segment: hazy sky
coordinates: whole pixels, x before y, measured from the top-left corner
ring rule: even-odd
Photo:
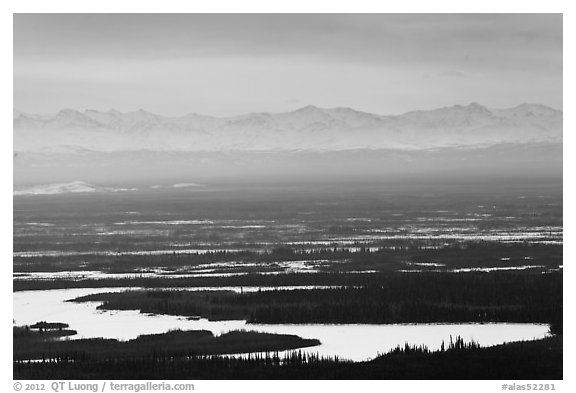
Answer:
[[[131,111],[143,108],[160,114],[179,115],[191,112],[215,115],[233,115],[248,112],[287,111],[309,104],[325,107],[346,106],[381,114],[396,114],[411,110],[477,102],[490,107],[506,107],[532,101],[562,109],[562,16],[557,14],[182,14],[18,14],[14,16],[14,107],[23,111],[49,113],[65,108]]]

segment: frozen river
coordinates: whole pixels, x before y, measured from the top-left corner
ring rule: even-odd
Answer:
[[[507,342],[543,338],[548,334],[548,325],[524,323],[414,324],[249,324],[242,320],[223,321],[191,320],[179,316],[143,314],[137,311],[102,311],[96,309],[100,302],[90,302],[78,303],[65,301],[78,297],[96,293],[125,291],[131,288],[81,288],[35,291],[20,291],[13,294],[13,317],[16,325],[29,325],[39,321],[64,322],[79,333],[71,338],[89,338],[100,337],[127,340],[135,338],[140,335],[162,333],[175,329],[190,330],[208,330],[217,335],[233,330],[242,329],[273,333],[292,334],[307,338],[315,338],[321,340],[321,345],[305,349],[304,352],[317,353],[323,356],[336,356],[357,361],[369,359],[406,343],[413,345],[425,345],[432,350],[439,349],[443,341],[447,343],[453,338],[460,336],[466,341],[474,340],[483,346],[492,346]],[[197,290],[222,289],[236,290],[236,288],[196,288]],[[243,287],[244,292],[252,288]]]

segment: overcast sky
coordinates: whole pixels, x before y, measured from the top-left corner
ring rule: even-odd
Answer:
[[[558,14],[424,14],[233,14],[178,14],[16,14],[14,18],[14,107],[27,112],[50,113],[65,108],[131,111],[141,108],[164,115],[181,115],[191,112],[222,116],[253,112],[292,110],[310,104],[325,107],[345,106],[381,114],[396,114],[411,110],[477,102],[490,107],[510,107],[525,102],[542,103],[562,110],[562,16]]]

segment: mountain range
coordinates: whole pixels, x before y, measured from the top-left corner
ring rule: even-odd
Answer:
[[[278,113],[253,113],[231,117],[213,117],[193,113],[177,117],[162,116],[143,110],[124,113],[114,110],[105,111],[64,109],[53,115],[36,115],[14,110],[14,154],[34,152],[56,154],[81,153],[85,151],[106,152],[136,151],[213,152],[247,151],[252,152],[289,151],[337,151],[367,149],[415,150],[448,147],[484,146],[505,143],[562,143],[563,112],[540,104],[522,104],[508,109],[489,109],[477,103],[458,105],[431,110],[412,111],[399,115],[379,115],[348,108],[321,108],[309,105],[290,112]]]

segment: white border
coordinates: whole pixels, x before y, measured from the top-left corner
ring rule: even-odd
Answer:
[[[564,70],[576,70],[574,62],[574,26],[576,22],[573,3],[568,0],[527,1],[482,0],[474,3],[452,0],[418,1],[410,0],[378,2],[364,0],[323,2],[310,0],[288,0],[283,3],[261,0],[217,0],[200,2],[164,0],[160,1],[143,0],[139,1],[101,0],[92,2],[68,0],[37,0],[19,1],[12,0],[3,2],[0,22],[2,51],[2,101],[0,106],[2,127],[0,133],[1,142],[2,196],[1,254],[2,260],[2,335],[11,339],[12,299],[12,174],[12,80],[12,12],[19,12],[190,12],[357,12],[421,12],[425,13],[452,12],[564,12]],[[272,390],[290,392],[295,390],[314,391],[328,389],[332,391],[370,391],[378,389],[389,389],[393,392],[408,391],[434,391],[441,388],[443,392],[500,392],[503,381],[286,381],[282,382],[266,381],[195,381],[197,391],[268,391]],[[565,279],[564,293],[565,313],[565,325],[568,335],[564,345],[564,381],[554,381],[557,391],[575,391],[574,372],[574,339],[571,335],[574,319],[572,311],[575,285],[571,285],[573,277],[571,265],[574,254],[573,239],[573,227],[574,209],[572,203],[565,203],[564,207]],[[574,78],[569,71],[564,78],[564,201],[572,202],[574,184],[570,168],[575,168],[573,154],[575,126],[571,111],[573,102],[572,91],[565,87],[574,86]],[[1,358],[3,392],[13,391],[11,351],[12,345],[5,344],[4,354]]]

